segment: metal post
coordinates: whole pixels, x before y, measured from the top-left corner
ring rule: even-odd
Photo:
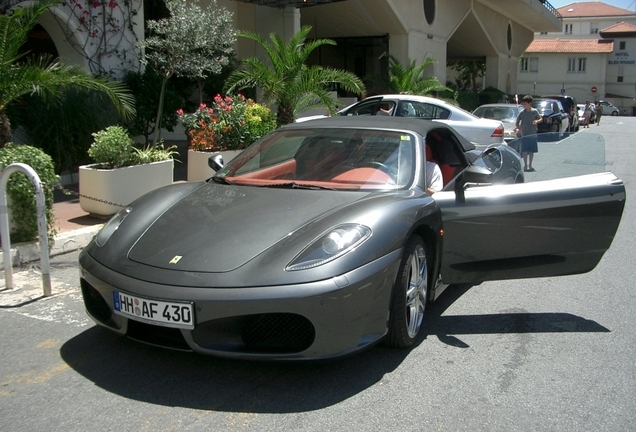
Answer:
[[[12,173],[19,171],[25,173],[34,186],[36,195],[36,211],[40,246],[41,260],[41,267],[44,296],[51,296],[51,287],[48,238],[47,232],[46,209],[44,193],[41,187],[40,179],[37,173],[28,165],[21,163],[15,163],[6,167],[2,172],[0,176],[0,233],[3,253],[6,288],[13,289],[13,278],[11,258],[11,251],[9,223],[7,203],[6,186],[9,178]]]

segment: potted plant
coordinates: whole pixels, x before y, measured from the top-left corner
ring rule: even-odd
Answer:
[[[221,153],[226,164],[245,148],[272,130],[276,128],[276,118],[270,109],[240,95],[235,97],[216,95],[210,107],[202,103],[194,113],[188,114],[181,110],[177,112],[180,117],[188,138],[188,181],[197,181],[207,179],[215,173],[208,165],[208,160],[212,153]]]
[[[164,148],[162,143],[156,146],[151,146],[140,149],[134,146],[133,141],[121,126],[112,126],[93,134],[94,141],[87,153],[94,160],[94,164],[79,166],[79,177],[80,207],[85,211],[96,216],[107,217],[114,214],[126,205],[148,192],[173,183],[173,165],[174,147]]]

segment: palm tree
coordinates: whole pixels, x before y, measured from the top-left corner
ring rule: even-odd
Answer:
[[[397,58],[389,54],[389,72],[388,77],[381,77],[373,76],[368,79],[379,85],[383,92],[387,93],[402,94],[429,95],[436,91],[440,91],[451,90],[438,81],[436,77],[423,75],[426,68],[437,61],[432,58],[427,58],[418,66],[416,66],[416,60],[409,61],[406,67],[402,66]]]
[[[255,57],[243,60],[241,69],[234,71],[226,81],[226,92],[233,92],[244,88],[255,87],[262,89],[265,98],[277,105],[277,122],[278,126],[294,122],[295,114],[314,108],[323,107],[332,115],[336,109],[336,100],[328,93],[336,86],[359,95],[364,92],[364,85],[358,77],[350,72],[318,66],[307,66],[306,61],[313,50],[323,45],[336,45],[335,41],[327,39],[317,39],[310,42],[305,39],[311,30],[311,26],[304,26],[286,44],[280,36],[271,33],[269,42],[257,34],[239,31],[238,36],[253,40],[263,47],[270,60],[270,65]]]
[[[77,66],[67,66],[49,57],[32,58],[18,51],[26,41],[29,31],[35,26],[40,15],[51,6],[59,4],[61,0],[40,0],[25,7],[16,9],[12,15],[0,15],[0,147],[4,146],[11,138],[11,128],[6,112],[8,104],[27,94],[36,94],[46,98],[57,98],[65,88],[74,88],[88,90],[96,90],[106,94],[120,113],[127,119],[135,114],[134,99],[122,83],[110,81],[105,77],[92,77]]]

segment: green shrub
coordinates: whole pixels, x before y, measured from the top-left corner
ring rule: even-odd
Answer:
[[[173,147],[165,149],[162,143],[154,147],[146,147],[142,149],[136,148],[133,141],[123,127],[119,126],[111,126],[103,130],[93,133],[94,141],[87,153],[99,167],[105,169],[112,169],[120,167],[162,161],[173,157],[176,152]]]
[[[246,134],[249,138],[249,142],[245,145],[249,145],[275,129],[276,129],[276,114],[272,112],[269,108],[263,105],[255,103],[250,103],[246,105],[245,114],[245,124]]]
[[[56,175],[52,158],[40,149],[31,146],[8,143],[5,147],[0,149],[0,170],[14,163],[23,163],[30,166],[38,175],[40,179],[47,187],[43,187],[45,199],[49,246],[52,247],[54,237],[57,233],[53,208],[54,195],[52,186],[58,182],[58,176]],[[15,230],[10,238],[14,242],[30,241],[38,237],[35,190],[31,182],[23,172],[16,172],[11,175],[7,183],[7,194],[11,199],[12,203],[11,208]]]
[[[134,149],[136,153],[136,160],[137,164],[142,164],[149,163],[158,162],[173,158],[178,153],[176,150],[177,146],[173,146],[168,148],[164,148],[163,141],[161,141],[154,147],[146,147],[141,149],[137,148]]]
[[[479,96],[477,93],[466,91],[458,91],[457,94],[457,100],[460,107],[470,112],[471,112],[475,109],[480,105]]]
[[[109,169],[136,164],[133,141],[125,130],[120,126],[111,126],[93,134],[94,140],[88,151],[88,155],[98,164],[103,168]]]

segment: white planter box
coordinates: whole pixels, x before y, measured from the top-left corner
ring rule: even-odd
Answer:
[[[137,165],[113,169],[96,169],[91,165],[79,166],[79,182],[80,206],[84,211],[97,216],[110,216],[122,209],[119,205],[126,205],[145,194],[160,187],[172,184],[173,180],[173,159],[147,164]],[[87,197],[95,198],[96,200]]]
[[[207,152],[188,150],[187,175],[187,181],[200,181],[208,179],[216,173],[208,165],[208,161],[209,157],[219,152]],[[223,156],[224,164],[226,164],[242,151],[240,150],[232,150],[228,151],[223,151],[219,153]]]

